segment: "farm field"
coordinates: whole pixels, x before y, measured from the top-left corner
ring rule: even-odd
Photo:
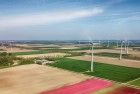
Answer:
[[[120,53],[120,50],[119,49],[96,49],[93,51],[94,53],[110,53],[111,54],[112,53],[112,54],[115,54],[115,56],[114,57],[117,57],[118,55],[117,54],[119,54]],[[135,50],[129,49],[129,55],[131,55],[132,57],[140,57],[140,51],[134,51]],[[78,52],[86,52],[86,53],[91,53],[92,51],[88,49],[87,50],[78,50]],[[123,54],[126,54],[125,51],[123,50]],[[105,55],[111,57],[111,55]],[[128,57],[128,58],[130,58]],[[117,56],[116,55],[117,55]],[[131,59],[131,58],[130,59]]]
[[[122,85],[114,83],[113,84],[109,81],[104,80],[100,79],[91,79],[86,81],[85,81],[71,85],[63,87],[48,91],[41,92],[40,94],[138,94],[140,93],[140,89],[135,88]]]
[[[1,52],[7,52],[11,53],[20,52],[31,52],[35,50],[21,48],[15,47],[10,48],[6,48],[0,47],[0,49],[2,49],[2,51],[0,51]]]
[[[75,73],[51,67],[39,65],[33,64],[29,64],[31,65],[25,65],[8,68],[2,69],[0,71],[0,93],[3,94],[37,94],[43,91],[50,90],[61,87],[67,85],[71,85],[75,83],[80,83],[78,82],[84,81],[91,78],[90,76],[86,76],[82,74]]]
[[[88,72],[90,68],[90,62],[88,61],[77,60],[73,59],[66,58],[62,59],[61,59],[56,62],[58,63],[50,64],[50,66],[52,66],[68,70],[81,73],[90,75],[99,77],[104,78],[111,80],[117,81],[120,82],[126,82],[140,77],[140,72],[139,74],[140,69],[138,68],[132,68],[120,66],[113,65],[100,63],[95,62],[94,66],[96,66],[94,70],[96,72]]]
[[[58,49],[52,48],[54,49],[41,50],[32,51],[28,52],[17,52],[13,54],[18,55],[29,55],[36,54],[40,54],[53,53],[59,52],[60,53],[64,53],[70,51],[69,49]]]
[[[89,49],[91,48],[88,46],[84,47],[83,45],[78,46],[78,47],[74,45],[63,45],[59,46],[59,48],[54,47],[56,46],[52,47],[54,46],[50,47],[46,45],[46,47],[42,46],[39,46],[37,50],[32,50],[27,52],[23,52],[25,51],[21,52],[20,51],[18,52],[13,53],[16,55],[24,55],[39,54],[52,53],[59,52],[63,53],[70,52],[84,52],[84,51],[87,52],[87,50],[85,51],[85,49]],[[100,47],[95,47],[95,49],[100,50],[98,49],[102,50],[104,48]],[[32,49],[34,49],[34,48],[33,44],[32,47],[31,45]]]
[[[140,68],[139,61],[137,60],[124,59],[120,60],[118,59],[119,53],[115,53],[111,52],[115,49],[109,48],[111,49],[104,47],[98,47],[98,46],[94,48],[94,62],[95,60],[94,66],[97,66],[94,68],[94,72],[90,72],[90,65],[91,57],[90,55],[91,51],[89,51],[90,47],[84,44],[84,45],[63,45],[59,46],[59,47],[55,45],[37,44],[30,44],[32,45],[27,45],[21,46],[17,49],[21,49],[10,53],[12,55],[6,60],[10,60],[12,61],[8,61],[12,63],[10,67],[6,62],[7,66],[2,66],[0,72],[0,92],[2,92],[2,94],[20,94],[34,94],[76,94],[74,93],[83,94],[81,93],[88,94],[125,94],[130,93],[132,94],[139,93],[139,80],[134,80],[139,78],[140,76],[140,72],[139,74]],[[51,64],[43,65],[40,65],[34,64],[34,60],[37,60],[36,59],[42,60],[42,59],[46,60],[55,61]],[[7,57],[6,53],[2,53],[3,56],[5,54],[4,61]],[[111,53],[103,52],[105,51],[109,51],[110,49]],[[26,47],[28,51],[25,51]],[[119,49],[115,50],[119,52]],[[13,63],[12,60],[11,58],[13,58]],[[88,50],[89,52],[85,51]],[[22,50],[24,51],[19,51]],[[19,79],[21,80],[16,80]],[[29,84],[30,81],[30,86]]]
[[[86,75],[72,72],[61,69],[48,66],[39,65],[33,64],[29,64],[31,65],[25,65],[8,68],[2,69],[0,71],[0,92],[3,94],[46,94],[84,94],[119,94],[124,93],[122,94],[127,94],[131,93],[132,94],[136,94],[140,92],[139,89],[134,88],[132,87],[128,87],[121,84],[117,84],[113,81],[111,81],[99,78],[93,77]]]
[[[48,51],[44,51],[39,50],[37,51],[24,52],[19,52],[13,53],[16,55],[26,55],[39,54],[43,54],[48,53]]]
[[[92,78],[94,79],[90,79],[82,82],[67,86],[63,87],[48,91],[41,92],[40,94],[89,94],[97,92],[101,90],[102,89],[104,89],[112,86],[113,84],[113,82],[97,78]]]
[[[59,47],[61,48],[59,49],[78,49],[81,48],[77,46],[79,45],[63,45]]]
[[[124,59],[120,60],[117,58],[106,57],[100,56],[94,56],[94,61],[97,62],[108,64],[116,65],[128,67],[140,68],[140,61],[136,60]],[[78,60],[91,61],[91,56],[87,55],[83,56],[79,56],[69,57],[70,58]]]
[[[20,66],[14,66],[9,68],[5,68],[0,70],[0,92],[3,94],[20,94],[33,94],[73,94],[78,93],[80,94],[84,92],[84,94],[115,94],[126,93],[131,92],[132,94],[139,93],[139,89],[136,89],[134,86],[139,87],[138,81],[136,82],[125,84],[120,84],[123,83],[129,82],[140,77],[139,69],[137,63],[136,65],[134,64],[139,61],[137,61],[132,64],[124,63],[129,60],[127,60],[121,59],[124,60],[123,65],[128,67],[122,67],[122,60],[119,67],[112,63],[120,64],[115,62],[119,61],[121,61],[116,58],[107,59],[110,57],[95,56],[93,58],[98,57],[98,59],[95,63],[96,68],[94,74],[93,72],[89,72],[90,68],[90,65],[91,57],[81,52],[73,52],[75,51],[83,49],[84,48],[69,49],[65,49],[51,48],[53,49],[35,50],[27,52],[17,52],[13,53],[14,56],[22,58],[25,58],[24,62],[19,63]],[[34,63],[33,61],[35,57],[40,58],[51,57],[55,57],[59,56],[64,58],[54,59],[56,63],[49,64],[49,66],[47,66],[32,64]],[[106,61],[106,62],[97,63],[101,61],[98,61],[98,60]],[[63,57],[69,54],[70,55],[66,58]],[[128,68],[130,67],[137,67],[135,68]],[[22,65],[22,64],[26,64],[27,65]],[[30,85],[28,85],[29,83],[30,81]],[[29,60],[32,59],[31,61]],[[134,61],[136,60],[131,60]],[[16,80],[19,79],[21,80]]]
[[[119,58],[120,57],[120,53],[111,53],[105,52],[101,52],[99,53],[94,53],[94,55],[99,56],[111,57],[115,58]],[[140,57],[139,56],[135,56],[130,54],[122,54],[122,58],[134,60],[140,60]]]
[[[18,47],[20,47],[32,49],[41,50],[46,49],[50,49],[57,48],[57,49],[61,47],[59,45],[51,44],[27,44],[25,45],[18,45]]]

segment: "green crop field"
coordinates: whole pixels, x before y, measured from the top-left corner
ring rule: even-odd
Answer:
[[[108,79],[121,82],[126,82],[137,78],[140,77],[140,69],[136,68],[132,68],[119,66],[107,64],[99,63],[95,62],[95,65],[94,63],[95,68],[94,72],[88,72],[86,71],[90,70],[90,62],[87,61],[77,60],[67,58],[63,58],[59,60],[56,63],[52,64],[49,65],[52,66],[68,70],[76,72],[78,72],[90,75],[99,77]]]

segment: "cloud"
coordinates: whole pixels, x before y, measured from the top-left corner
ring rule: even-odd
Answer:
[[[126,17],[122,17],[114,19],[109,20],[112,22],[114,22],[121,25],[126,25],[128,23],[135,21],[140,21],[140,17],[138,16],[130,16]]]
[[[59,12],[49,13],[51,12],[47,13],[44,13],[34,14],[18,16],[2,17],[4,18],[0,17],[0,28],[6,28],[19,27],[26,26],[41,25],[46,25],[55,23],[60,22],[68,21],[73,20],[80,18],[92,16],[94,16],[103,12],[103,9],[99,8],[95,8],[91,9],[79,10],[71,11],[67,11]]]

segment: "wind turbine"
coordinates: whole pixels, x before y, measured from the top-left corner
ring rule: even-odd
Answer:
[[[79,39],[78,43],[79,41],[79,46],[80,48],[80,44],[81,44]]]
[[[128,54],[128,53],[129,47],[128,49],[129,45],[129,41],[127,41],[127,43],[126,54]]]
[[[91,52],[91,72],[95,71],[94,70],[94,64],[93,53],[93,49],[94,45],[93,42],[90,42],[92,47]]]
[[[0,44],[2,44],[0,46],[3,47],[2,41]]]
[[[12,43],[10,41],[10,49],[12,53]]]
[[[101,46],[101,41],[99,39],[99,46]]]
[[[2,48],[6,48],[5,44],[6,43],[2,42]]]
[[[120,54],[120,58],[119,58],[121,61],[122,57],[122,49],[124,41],[122,41],[121,44]]]
[[[118,47],[118,39],[117,41],[117,49]]]
[[[124,41],[125,47],[125,52],[126,50],[126,46],[127,40]]]
[[[108,42],[107,47],[109,47],[109,39]]]

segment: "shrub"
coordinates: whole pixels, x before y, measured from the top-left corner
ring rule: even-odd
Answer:
[[[34,63],[34,58],[22,58],[19,63],[19,65],[32,64]]]
[[[48,56],[43,59],[45,59],[51,61],[55,61],[61,58],[62,58],[62,56],[58,56],[52,57],[53,56]]]
[[[10,53],[3,52],[1,53],[0,54],[0,66],[6,66],[13,65],[14,62],[12,61],[16,58],[15,57],[14,55]]]
[[[81,56],[86,54],[86,52],[66,52],[69,54],[64,57],[73,56]]]

